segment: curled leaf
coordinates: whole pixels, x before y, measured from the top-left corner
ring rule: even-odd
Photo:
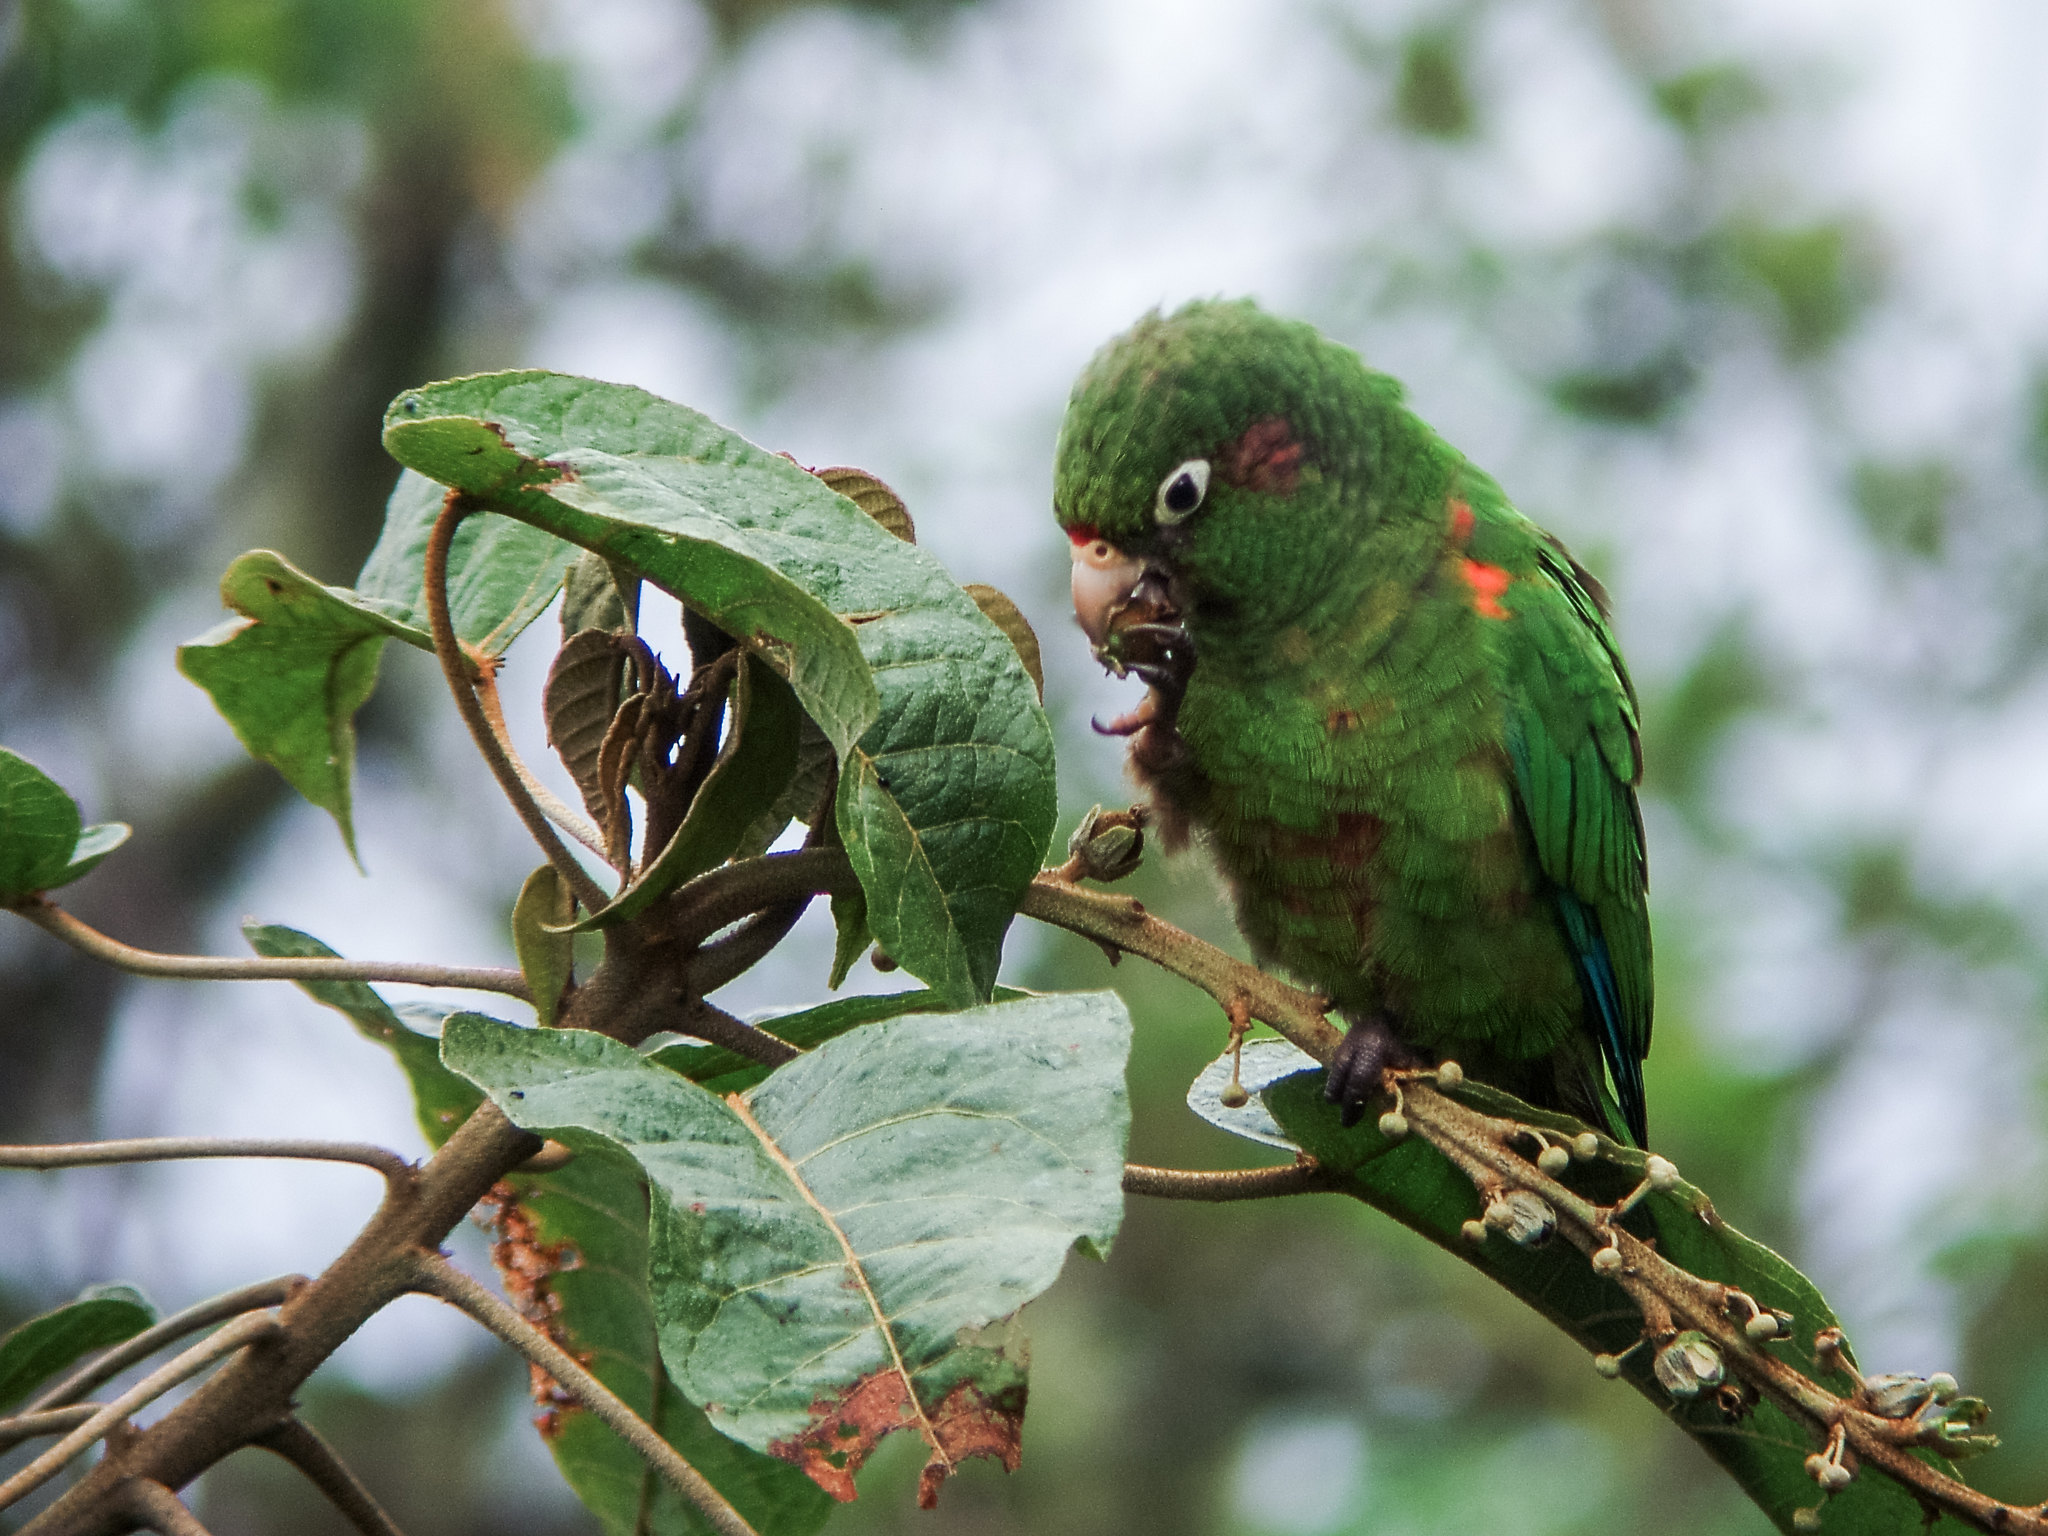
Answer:
[[[860,509],[895,536],[907,543],[915,543],[915,526],[904,502],[885,482],[861,469],[843,466],[818,469],[812,472],[834,491],[854,502]]]
[[[611,630],[587,627],[565,639],[552,664],[542,694],[548,739],[581,791],[587,809],[602,828],[608,821],[607,801],[601,789],[599,754],[619,707],[626,657]]]
[[[968,583],[962,587],[981,610],[1012,643],[1027,674],[1031,678],[1040,700],[1044,698],[1044,679],[1041,649],[1034,630],[1014,601],[995,587],[980,583]]]

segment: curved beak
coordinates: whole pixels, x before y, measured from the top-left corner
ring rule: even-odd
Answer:
[[[1113,619],[1127,602],[1146,570],[1143,561],[1120,550],[1103,538],[1075,538],[1072,543],[1072,597],[1077,618],[1094,647],[1099,649],[1107,639]]]

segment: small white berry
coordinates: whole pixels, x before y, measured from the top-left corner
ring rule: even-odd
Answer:
[[[1760,1341],[1775,1338],[1779,1332],[1778,1320],[1774,1314],[1768,1311],[1759,1311],[1744,1324],[1745,1332],[1749,1338]]]
[[[1599,1137],[1590,1131],[1579,1134],[1572,1143],[1572,1155],[1580,1161],[1590,1161],[1599,1154]]]
[[[1803,1533],[1818,1532],[1822,1527],[1822,1516],[1819,1507],[1795,1509],[1792,1518],[1792,1524],[1795,1531]]]
[[[1594,1272],[1603,1275],[1611,1275],[1623,1267],[1623,1257],[1616,1246],[1608,1246],[1599,1249],[1592,1254],[1590,1262]]]
[[[1817,1480],[1827,1492],[1836,1492],[1847,1486],[1852,1480],[1852,1474],[1847,1468],[1837,1463],[1830,1463]]]
[[[1483,1243],[1487,1238],[1489,1229],[1482,1220],[1472,1219],[1464,1222],[1461,1228],[1461,1234],[1465,1241],[1475,1245]]]
[[[1807,1474],[1817,1482],[1821,1480],[1830,1464],[1825,1456],[1817,1452],[1805,1458],[1804,1466]]]
[[[1652,1189],[1661,1192],[1669,1191],[1678,1183],[1679,1175],[1675,1165],[1661,1156],[1653,1154],[1646,1160],[1645,1175]]]
[[[1570,1162],[1570,1155],[1565,1147],[1553,1145],[1544,1148],[1537,1158],[1537,1165],[1542,1172],[1553,1177],[1560,1175],[1566,1170]]]
[[[1463,1084],[1465,1075],[1460,1064],[1455,1061],[1445,1061],[1437,1068],[1436,1079],[1439,1088],[1446,1091],[1455,1090]]]
[[[1390,1110],[1379,1117],[1378,1126],[1381,1135],[1391,1141],[1397,1141],[1403,1138],[1409,1133],[1410,1125],[1405,1116],[1397,1110]]]
[[[1954,1398],[1959,1390],[1959,1384],[1952,1374],[1945,1372],[1938,1372],[1928,1378],[1928,1384],[1937,1403],[1944,1403]]]
[[[1603,1353],[1595,1356],[1593,1360],[1593,1366],[1597,1374],[1606,1379],[1613,1379],[1619,1376],[1621,1369],[1621,1361],[1616,1355]]]

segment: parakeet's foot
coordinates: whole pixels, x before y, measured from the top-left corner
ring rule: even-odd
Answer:
[[[1386,1017],[1376,1014],[1352,1021],[1329,1064],[1324,1091],[1326,1101],[1342,1106],[1341,1124],[1348,1129],[1362,1118],[1368,1101],[1382,1088],[1382,1075],[1389,1067],[1414,1064],[1416,1055],[1397,1035]]]

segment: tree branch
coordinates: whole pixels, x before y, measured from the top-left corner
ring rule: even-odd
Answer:
[[[164,1536],[210,1536],[207,1530],[176,1495],[163,1485],[149,1479],[135,1478],[122,1485],[119,1501],[125,1510],[140,1522]]]
[[[504,718],[500,697],[493,673],[481,671],[472,679],[483,716],[505,758],[527,793],[545,816],[575,840],[601,859],[609,858],[601,831],[547,788],[530,769],[516,751]]]
[[[116,1501],[123,1480],[142,1476],[171,1487],[182,1487],[291,1412],[294,1395],[304,1380],[371,1316],[412,1287],[414,1252],[437,1245],[504,1173],[537,1153],[542,1140],[513,1126],[487,1100],[460,1125],[404,1191],[389,1191],[377,1212],[330,1267],[293,1293],[277,1315],[277,1335],[266,1348],[238,1353],[181,1402],[139,1433],[110,1443],[102,1460],[26,1527],[20,1536],[112,1536],[130,1528]]]
[[[843,848],[820,847],[781,853],[773,853],[724,865],[684,884],[667,898],[669,934],[687,949],[701,944],[721,929],[763,911],[805,896],[849,894],[860,888]]]
[[[433,527],[424,559],[424,588],[436,653],[454,701],[477,747],[521,821],[572,892],[588,911],[600,910],[608,899],[600,886],[564,846],[507,757],[480,706],[469,660],[455,631],[450,613],[447,582],[449,555],[455,532],[462,519],[473,509],[460,492],[451,490]]]
[[[324,957],[223,957],[172,955],[130,947],[94,929],[43,896],[32,895],[13,902],[11,909],[58,939],[111,966],[131,974],[185,980],[250,980],[394,982],[494,992],[531,1002],[530,990],[518,970],[494,967],[455,967],[409,962],[365,961]]]
[[[266,1312],[240,1316],[197,1345],[179,1355],[93,1415],[0,1485],[0,1509],[11,1505],[56,1475],[67,1463],[143,1407],[222,1358],[276,1335],[279,1327],[276,1315]]]
[[[42,1170],[156,1161],[219,1158],[268,1158],[344,1162],[370,1167],[383,1174],[389,1184],[400,1185],[412,1179],[416,1167],[397,1153],[369,1144],[297,1139],[184,1137],[176,1138],[146,1138],[89,1143],[40,1146],[0,1146],[0,1167]]]
[[[296,1290],[308,1283],[304,1276],[293,1274],[250,1285],[200,1302],[169,1317],[111,1349],[32,1399],[24,1413],[58,1408],[71,1403],[172,1342],[220,1321],[249,1312],[282,1305]]]
[[[459,1308],[544,1370],[583,1407],[595,1415],[643,1457],[724,1536],[759,1536],[722,1494],[633,1411],[567,1353],[508,1305],[438,1256],[416,1254],[414,1288]]]
[[[1328,1001],[1283,982],[1176,927],[1151,916],[1137,899],[1084,889],[1050,872],[1042,872],[1027,891],[1019,910],[1024,915],[1087,937],[1111,950],[1133,953],[1199,986],[1228,1009],[1241,1005],[1252,1018],[1266,1023],[1318,1061],[1327,1062],[1342,1036],[1325,1018]]]
[[[277,1455],[298,1469],[363,1536],[404,1536],[368,1490],[318,1433],[294,1415],[256,1438],[252,1443]]]
[[[1618,1217],[1650,1188],[1676,1186],[1677,1173],[1663,1158],[1649,1157],[1644,1184],[1615,1207],[1600,1207],[1547,1174],[1513,1149],[1513,1142],[1532,1133],[1516,1121],[1487,1116],[1444,1095],[1431,1081],[1435,1073],[1398,1073],[1402,1119],[1472,1181],[1484,1201],[1497,1200],[1504,1191],[1527,1191],[1548,1204],[1565,1239],[1589,1257],[1610,1249],[1616,1257],[1594,1265],[1619,1285],[1644,1316],[1644,1339],[1660,1345],[1685,1329],[1709,1338],[1727,1369],[1825,1442],[1838,1430],[1853,1456],[1907,1488],[1930,1510],[1939,1510],[1982,1531],[2018,1536],[2048,1536],[2048,1510],[2006,1505],[1948,1476],[1910,1452],[1918,1442],[1914,1420],[1882,1417],[1856,1396],[1841,1398],[1767,1350],[1745,1330],[1742,1301],[1752,1316],[1760,1309],[1729,1286],[1695,1277],[1620,1226]]]
[[[1219,1203],[1341,1191],[1345,1184],[1311,1159],[1284,1166],[1245,1170],[1203,1171],[1173,1169],[1126,1163],[1121,1184],[1125,1192],[1162,1199]]]

